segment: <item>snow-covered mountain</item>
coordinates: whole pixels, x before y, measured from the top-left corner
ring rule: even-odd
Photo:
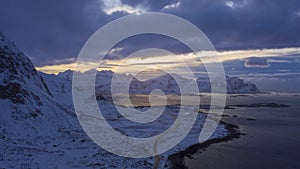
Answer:
[[[16,48],[14,44],[0,32],[0,108],[0,168],[68,168],[152,168],[155,158],[135,159],[131,159],[125,158],[109,153],[98,146],[85,134],[80,125],[74,112],[72,101],[71,83],[72,71],[67,71],[58,75],[53,75],[37,72],[28,57],[22,52]],[[122,134],[131,135],[138,135],[143,137],[153,134],[160,133],[174,121],[171,120],[176,114],[176,107],[166,107],[166,117],[154,122],[152,127],[146,127],[130,123],[127,119],[119,116],[113,104],[100,100],[98,103],[101,107],[111,125],[117,127]],[[196,124],[189,135],[176,147],[160,156],[159,168],[165,168],[169,166],[168,159],[169,155],[189,147],[190,145],[198,143],[199,132],[207,115],[202,114],[197,117]],[[108,89],[101,85],[110,83],[108,79],[112,77],[113,72],[107,71],[101,71],[97,77],[98,81],[97,86],[102,89]],[[224,125],[220,124],[211,138],[217,138],[226,136],[228,132]],[[125,80],[130,77],[126,75],[117,75]]]
[[[49,165],[53,162],[50,158],[58,156],[58,152],[61,143],[69,141],[76,137],[81,129],[76,123],[77,119],[74,113],[68,109],[66,105],[61,103],[54,98],[45,81],[35,69],[28,57],[22,52],[16,48],[14,44],[1,33],[0,34],[0,104],[1,109],[0,118],[0,131],[1,135],[0,142],[1,161],[0,168],[22,168],[22,165],[32,165],[43,159],[44,154],[49,154],[49,158],[48,162],[46,159],[43,169],[48,163]]]
[[[44,80],[35,69],[28,57],[25,56],[23,52],[19,51],[12,42],[5,38],[1,32],[0,37],[0,96],[1,102],[5,102],[9,103],[11,112],[3,113],[2,112],[3,118],[0,119],[4,123],[11,123],[13,124],[24,123],[28,120],[33,122],[37,119],[48,118],[58,116],[70,116],[69,112],[64,112],[65,111],[63,107],[65,105],[61,105],[53,99],[53,96]],[[55,108],[56,110],[65,113],[59,113],[47,112],[44,110],[51,110],[51,108]],[[48,120],[45,120],[51,122],[52,119]],[[54,122],[58,121],[53,119]]]
[[[57,75],[41,73],[36,70],[28,57],[22,52],[16,48],[14,44],[0,32],[0,106],[2,110],[0,114],[0,153],[0,168],[50,168],[83,168],[95,168],[99,167],[108,168],[118,168],[125,166],[129,168],[135,167],[142,168],[150,168],[154,163],[154,158],[138,159],[128,159],[109,153],[102,149],[90,140],[81,127],[74,112],[72,97],[72,81],[73,71],[69,70],[62,72]],[[177,79],[186,87],[192,84],[191,80],[175,75],[169,75],[167,74],[143,81],[136,78],[131,75],[121,74],[116,74],[111,71],[98,71],[96,78],[96,92],[97,96],[104,94],[110,94],[111,82],[112,78],[116,76],[116,87],[118,92],[126,92],[127,89],[117,85],[123,82],[130,82],[129,88],[129,92],[133,94],[148,94],[154,89],[160,89],[167,94],[180,94],[180,89],[176,81]],[[169,113],[161,119],[156,120],[148,127],[130,123],[126,118],[120,116],[112,103],[104,101],[100,99],[98,103],[106,115],[105,116],[111,125],[117,128],[122,134],[143,137],[147,137],[163,131],[172,124],[172,120],[179,108],[175,106],[170,106],[165,109]],[[168,156],[198,142],[198,136],[206,115],[200,113],[195,125],[189,135],[177,146],[171,150],[161,155],[161,161],[158,168],[164,168],[169,165],[168,160]],[[254,84],[247,83],[238,78],[226,77],[228,93],[254,93],[259,91]],[[210,83],[208,77],[201,77],[196,80],[200,90],[195,92],[210,92]],[[221,123],[211,138],[218,138],[227,135],[227,129]],[[87,76],[93,71],[84,72]]]
[[[43,78],[45,82],[48,86],[49,90],[50,90],[52,95],[54,99],[61,103],[65,105],[69,108],[73,109],[72,92],[71,80],[72,76],[58,76],[53,74],[46,74],[42,72],[38,72],[39,75]],[[66,70],[66,75],[67,75],[67,71]]]
[[[155,78],[147,80],[148,81],[140,81],[134,78],[130,86],[130,93],[139,94],[148,94],[154,89],[160,89],[166,93],[167,94],[181,94],[180,87],[183,87],[189,88],[189,86],[192,86],[192,80],[174,74],[172,75],[166,74]],[[244,93],[255,93],[259,92],[258,88],[253,84],[249,82],[245,82],[245,81],[239,78],[226,76],[227,92],[227,93],[231,94]],[[203,76],[196,79],[196,82],[198,86],[199,91],[191,91],[195,93],[189,93],[187,94],[192,94],[200,92],[206,93],[210,93],[211,91],[211,82],[210,82],[208,77],[207,76]],[[179,86],[176,80],[181,81],[179,82],[183,86]],[[174,76],[176,79],[175,81]]]
[[[11,42],[0,33],[0,66],[1,64],[0,70],[0,74],[1,90],[0,97],[3,99],[10,99],[14,103],[25,104],[26,101],[31,101],[37,103],[35,104],[39,104],[39,99],[37,95],[36,91],[42,92],[51,96],[51,94],[47,86],[41,77],[37,73],[34,67],[28,58],[24,56],[24,54],[15,47],[14,43]],[[33,88],[36,89],[28,93],[28,91]],[[8,91],[15,91],[13,92],[6,92]]]
[[[152,90],[156,89],[160,89],[166,94],[181,94],[180,87],[176,81],[177,80],[181,82],[182,86],[188,88],[193,84],[192,80],[185,78],[175,74],[166,74],[158,76],[148,80],[142,81],[136,78],[131,75],[122,74],[118,74],[111,71],[102,71],[98,71],[96,77],[96,93],[99,94],[105,94],[103,95],[111,94],[111,85],[112,79],[118,80],[114,84],[118,93],[127,93],[129,88],[124,88],[123,82],[130,82],[129,89],[129,94],[149,94]],[[252,93],[256,93],[260,92],[256,85],[245,81],[237,77],[232,77],[226,76],[227,93],[231,94]],[[211,83],[208,77],[204,75],[196,79],[199,91],[193,91],[187,94],[204,93],[211,93]],[[63,78],[67,80],[71,83],[73,73],[71,70],[67,70],[67,71],[59,73],[57,77]],[[85,74],[89,75],[89,72],[85,72]],[[115,76],[115,78],[112,77]]]

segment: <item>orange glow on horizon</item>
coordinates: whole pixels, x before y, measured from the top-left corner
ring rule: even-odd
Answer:
[[[154,69],[159,69],[163,68],[172,69],[176,69],[176,67],[180,67],[183,61],[188,65],[201,65],[198,55],[201,57],[209,57],[216,54],[221,62],[233,60],[242,60],[252,56],[259,57],[274,57],[287,55],[298,54],[300,55],[300,48],[283,48],[279,49],[268,49],[246,50],[222,51],[216,53],[212,51],[208,51],[200,52],[196,55],[192,53],[184,54],[180,54],[176,55],[177,57],[173,55],[169,55],[157,56],[141,58],[126,58],[119,60],[107,60],[98,66],[98,63],[86,63],[81,65],[76,68],[82,72],[89,70],[89,66],[91,68],[98,67],[97,70],[107,70],[116,71],[120,73],[128,73],[149,68]],[[51,65],[39,67],[35,68],[38,70],[50,74],[56,74],[68,70],[75,70],[75,63],[71,63],[69,64],[65,64]]]

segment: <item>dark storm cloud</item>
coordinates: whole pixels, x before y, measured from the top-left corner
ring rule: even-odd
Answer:
[[[128,38],[122,41],[121,41],[114,46],[113,49],[122,49],[112,53],[110,51],[105,57],[105,59],[110,60],[121,59],[125,57],[127,57],[131,54],[137,51],[149,48],[158,48],[166,50],[171,52],[175,54],[186,53],[192,52],[192,50],[181,42],[173,38],[167,36],[154,34],[144,34],[140,35],[136,35]]]
[[[285,2],[278,0],[274,0],[270,1],[266,0],[249,0],[229,1],[234,4],[237,3],[238,5],[232,8],[226,5],[226,1],[216,1],[204,0],[198,1],[196,5],[194,1],[189,0],[185,1],[183,0],[179,9],[169,10],[174,14],[178,15],[188,20],[196,25],[204,31],[218,49],[229,49],[262,48],[272,48],[292,46],[300,46],[300,36],[299,32],[300,28],[300,17],[296,14],[300,9],[300,1],[296,0],[286,1]]]
[[[30,0],[22,1],[9,0],[0,2],[0,31],[3,31],[10,39],[14,41],[19,48],[32,58],[33,62],[37,65],[56,63],[61,61],[72,60],[77,55],[81,47],[89,36],[101,26],[109,19],[105,14],[101,12],[100,3],[90,0],[62,0],[54,2],[52,1]]]
[[[266,58],[252,57],[250,57],[246,59],[244,63],[244,66],[248,68],[268,68],[270,66]]]
[[[209,37],[218,50],[234,49],[265,48],[272,48],[300,46],[300,0],[294,0],[285,1],[279,0],[234,0],[230,1],[224,0],[215,1],[207,0],[186,0],[182,1],[172,0],[161,1],[145,0],[118,0],[119,4],[123,4],[126,9],[114,12],[109,15],[103,11],[103,3],[99,0],[66,0],[54,1],[28,0],[24,1],[8,0],[4,0],[0,2],[0,31],[2,31],[11,39],[26,53],[33,59],[34,64],[38,66],[48,64],[71,62],[77,56],[80,49],[89,36],[102,26],[116,18],[126,15],[126,10],[132,10],[138,6],[147,11],[154,11],[171,13],[184,18],[196,25]],[[148,38],[146,42],[150,42],[156,46],[163,46],[174,49],[178,52],[187,52],[186,48],[164,40],[158,41],[154,38]],[[134,48],[137,49],[148,47],[143,40],[136,40],[123,45],[124,49],[131,51],[130,46],[131,42],[135,44]],[[175,4],[179,2],[181,3],[173,8],[163,9],[168,5]],[[110,0],[108,2],[116,1]]]

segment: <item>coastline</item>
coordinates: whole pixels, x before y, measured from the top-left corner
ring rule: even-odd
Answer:
[[[298,95],[294,94],[278,93],[268,94],[254,95],[250,97],[228,97],[227,104],[232,106],[236,109],[229,110],[225,110],[222,122],[231,132],[226,136],[220,139],[216,139],[210,140],[201,144],[194,145],[184,150],[169,156],[169,164],[170,168],[200,168],[214,169],[215,168],[234,169],[242,168],[246,169],[261,168],[299,168],[300,165],[298,153],[300,150],[299,142],[300,138],[299,132],[300,118],[299,109],[300,107]],[[232,130],[234,125],[239,127],[234,129],[239,133],[239,139],[234,139],[237,133]],[[234,124],[232,127],[230,124]]]
[[[186,156],[190,156],[194,154],[199,150],[201,149],[204,150],[209,146],[215,143],[224,142],[239,138],[243,135],[240,131],[238,126],[233,124],[227,123],[221,120],[220,123],[221,124],[225,125],[225,127],[228,131],[230,133],[226,136],[221,138],[217,138],[205,141],[206,142],[196,144],[191,146],[184,150],[178,152],[169,156],[168,159],[170,161],[170,165],[171,165],[170,169],[187,169],[187,168],[184,163],[184,157]]]

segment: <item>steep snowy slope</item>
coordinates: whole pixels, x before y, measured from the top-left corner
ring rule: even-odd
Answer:
[[[50,92],[42,78],[40,77],[28,58],[20,51],[15,47],[15,45],[6,38],[4,36],[1,32],[0,35],[0,79],[1,89],[0,98],[5,99],[9,99],[15,103],[25,104],[26,98],[37,103],[38,105],[38,98],[34,99],[28,96],[36,96],[35,92],[27,93],[29,88],[33,88],[39,91],[51,96]]]
[[[72,88],[71,79],[72,75],[68,76],[59,76],[52,74],[47,74],[40,72],[37,73],[44,79],[44,80],[52,94],[53,98],[59,102],[64,104],[65,105],[69,108],[73,109],[72,94]]]
[[[58,108],[59,103],[54,100],[52,95],[47,85],[44,81],[42,77],[39,75],[30,61],[24,54],[15,47],[16,46],[1,34],[0,33],[0,91],[0,97],[2,102],[6,102],[10,104],[10,109],[13,111],[9,112],[1,113],[2,116],[1,121],[8,124],[10,123],[16,125],[21,124],[24,128],[23,123],[28,123],[28,125],[32,126],[36,125],[30,123],[41,120],[45,118],[49,118],[51,120],[44,120],[50,122],[57,122],[57,120],[49,117],[63,116],[65,115],[70,116],[67,112],[60,114],[50,111],[52,107]],[[19,133],[22,134],[22,131],[19,130]],[[51,129],[48,126],[47,129]],[[9,127],[8,130],[12,130]]]
[[[0,32],[0,105],[1,109],[0,116],[0,127],[1,137],[0,139],[2,156],[1,158],[0,167],[15,168],[21,168],[20,163],[33,162],[37,157],[32,154],[39,152],[47,152],[52,151],[54,141],[52,142],[48,140],[55,140],[61,137],[65,142],[65,139],[72,139],[63,131],[76,131],[80,129],[78,125],[74,125],[76,118],[75,114],[67,109],[65,105],[60,103],[53,98],[53,96],[44,80],[38,73],[28,58],[20,51],[16,48],[14,44],[10,41]]]

